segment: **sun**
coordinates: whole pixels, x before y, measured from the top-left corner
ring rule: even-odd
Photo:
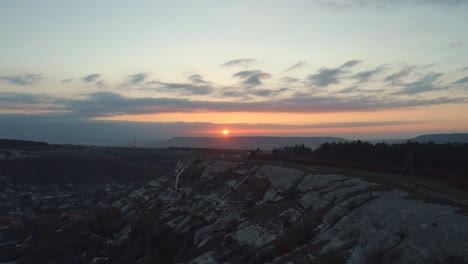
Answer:
[[[222,131],[223,136],[224,135],[227,135],[231,132],[229,130],[225,129],[223,130]]]

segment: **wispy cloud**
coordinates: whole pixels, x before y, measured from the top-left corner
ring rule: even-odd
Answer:
[[[287,76],[283,77],[280,80],[280,81],[285,83],[290,84],[296,83],[300,81],[300,79]]]
[[[38,74],[24,74],[22,75],[6,75],[0,76],[0,80],[3,80],[12,84],[22,86],[31,85],[35,84],[39,80],[43,79],[42,75]]]
[[[82,99],[48,97],[43,95],[28,95],[0,93],[0,101],[2,105],[14,99],[22,103],[17,105],[23,107],[40,102],[48,102],[51,110],[61,110],[82,118],[87,118],[128,114],[144,114],[159,113],[182,112],[186,113],[195,112],[260,112],[283,113],[316,113],[339,112],[371,112],[392,109],[411,108],[432,105],[463,103],[467,103],[467,98],[455,98],[441,97],[429,99],[402,99],[389,97],[365,96],[360,95],[347,97],[329,96],[308,96],[304,95],[272,100],[252,101],[215,101],[193,100],[177,98],[126,97],[116,93],[106,92],[89,93]],[[263,91],[259,90],[259,95],[264,95]],[[35,99],[39,96],[41,100]]]
[[[90,74],[81,78],[82,81],[89,84],[93,83],[97,88],[103,88],[107,87],[106,83],[102,79],[102,75],[97,73],[93,73],[95,74]]]
[[[146,73],[138,73],[130,75],[129,74],[127,82],[130,84],[136,85],[143,84],[145,82],[149,75]]]
[[[101,74],[95,73],[94,74],[90,74],[81,78],[83,82],[87,83],[91,83],[96,81],[101,78]]]
[[[201,75],[195,74],[188,77],[187,80],[191,83],[184,83],[168,82],[156,81],[148,82],[147,85],[156,85],[159,87],[155,88],[146,86],[148,87],[140,88],[143,90],[157,90],[167,92],[174,92],[178,93],[182,95],[207,95],[212,93],[214,89],[211,82],[205,81]]]
[[[212,83],[203,79],[205,78],[201,75],[199,74],[194,74],[190,76],[189,75],[188,80],[189,80],[193,82],[193,83],[204,84]]]
[[[303,67],[307,65],[308,64],[304,61],[299,61],[301,62],[298,62],[292,66],[285,70],[285,72],[289,72]]]
[[[61,81],[62,84],[66,84],[74,81],[74,78],[68,78],[70,79],[65,79]]]
[[[351,86],[338,91],[337,93],[341,94],[356,93],[365,94],[372,93],[376,93],[383,92],[386,90],[382,89],[372,89],[374,90],[367,89],[363,89],[356,86]]]
[[[322,68],[315,74],[309,75],[308,79],[312,82],[312,84],[316,85],[320,87],[325,87],[333,84],[337,84],[340,83],[340,79],[343,73],[345,73],[346,72],[339,68],[334,68],[330,69],[326,68]]]
[[[393,85],[397,84],[400,81],[405,77],[406,77],[413,71],[414,67],[404,67],[398,71],[393,73],[385,78],[384,81],[389,83]]]
[[[350,60],[346,62],[339,68],[349,68],[353,67],[362,62],[363,61],[357,60]]]
[[[385,67],[384,66],[380,66],[372,70],[359,72],[353,75],[351,78],[355,79],[359,82],[365,82],[369,81],[370,78],[379,73],[383,71]]]
[[[238,66],[244,67],[244,68],[248,67],[253,64],[257,62],[255,59],[251,58],[239,58],[241,59],[237,59],[226,61],[228,62],[223,63],[223,66],[227,67]]]
[[[32,111],[59,112],[64,110],[62,104],[58,102],[60,98],[44,94],[32,94],[20,93],[4,92],[0,92],[0,109],[5,110],[13,110],[21,112],[28,111]]]
[[[182,95],[206,95],[212,93],[213,88],[209,85],[198,85],[187,83],[173,83],[157,82],[160,87],[156,90],[162,90],[168,92],[176,92],[181,94]]]
[[[440,85],[438,81],[439,79],[443,74],[439,73],[429,73],[414,82],[399,84],[404,88],[394,93],[397,94],[416,94],[420,93],[433,91],[443,89]]]
[[[284,92],[290,90],[287,88],[281,88],[279,89],[257,89],[249,90],[249,93],[256,96],[261,97],[269,97],[278,95]]]
[[[251,88],[239,90],[239,89],[228,88],[224,90],[221,94],[221,98],[222,97],[242,98],[244,100],[250,100],[259,98],[268,99],[274,96],[280,95],[281,94],[289,90],[289,88],[283,87],[285,88],[273,89],[257,89]]]
[[[358,60],[351,60],[346,62],[338,68],[323,68],[319,69],[318,73],[309,75],[307,79],[311,82],[311,84],[315,85],[319,87],[326,87],[333,84],[339,84],[344,74],[348,72],[349,69],[362,62]]]
[[[360,96],[346,98],[342,98],[333,96],[305,96],[258,102],[203,101],[173,98],[132,98],[126,97],[113,93],[93,93],[88,95],[88,99],[77,99],[65,101],[64,104],[67,109],[83,116],[110,116],[118,114],[135,114],[154,113],[177,112],[203,112],[207,111],[224,112],[304,112],[314,113],[358,111],[364,112],[377,111],[389,109],[406,108],[423,106],[467,102],[466,98],[449,98],[443,97],[431,99],[411,99],[403,100],[399,99],[368,97]]]
[[[262,80],[271,78],[271,74],[258,70],[249,70],[247,71],[241,71],[234,74],[233,73],[233,77],[236,77],[240,79],[243,79],[243,84],[253,87],[253,86],[257,86],[262,84]]]
[[[238,89],[226,88],[228,89],[224,89],[221,93],[221,97],[226,98],[241,98],[245,100],[251,100],[252,98],[252,97],[248,95],[247,91],[239,91]]]
[[[462,78],[457,80],[457,81],[454,82],[454,84],[468,84],[468,76],[466,76]]]
[[[5,102],[14,102],[20,104],[32,104],[48,102],[54,102],[54,97],[46,95],[38,94],[15,93],[10,92],[0,92],[0,103]]]

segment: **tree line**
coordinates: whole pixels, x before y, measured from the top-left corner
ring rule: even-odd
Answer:
[[[464,189],[468,189],[468,143],[459,143],[437,144],[430,142],[424,143],[408,141],[403,143],[393,144],[380,143],[374,144],[358,140],[359,141],[353,141],[334,143],[325,143],[316,149],[312,149],[304,145],[297,145],[278,148],[273,149],[270,154],[261,154],[254,158],[259,158],[275,160],[282,160],[299,163],[314,165],[344,167],[360,169],[368,169],[377,171],[406,174],[410,172],[416,176],[428,177],[446,180],[452,185]]]

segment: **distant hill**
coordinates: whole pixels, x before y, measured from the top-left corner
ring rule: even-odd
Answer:
[[[434,134],[422,135],[409,140],[411,141],[422,142],[433,142],[438,144],[451,143],[468,143],[468,133],[454,133],[452,134]]]
[[[4,139],[0,139],[0,148],[20,148],[39,147],[47,147],[49,143],[43,142],[30,141],[20,140]]]
[[[176,137],[160,142],[152,144],[153,147],[188,147],[195,148],[240,149],[254,149],[259,148],[263,150],[272,150],[270,149],[286,146],[290,146],[298,144],[303,144],[311,148],[315,148],[326,142],[342,142],[347,141],[346,139],[334,137],[262,137],[250,136],[240,137],[230,136],[228,137]]]

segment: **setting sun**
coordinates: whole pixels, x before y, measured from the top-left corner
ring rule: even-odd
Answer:
[[[222,129],[222,134],[227,135],[231,132],[230,131],[226,129],[224,129],[223,131]]]

